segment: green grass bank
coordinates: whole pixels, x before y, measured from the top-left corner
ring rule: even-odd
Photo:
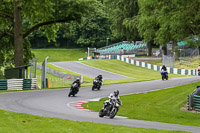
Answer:
[[[73,121],[61,119],[35,116],[27,114],[19,113],[15,113],[7,111],[0,110],[0,118],[1,116],[0,123],[0,132],[3,133],[80,133],[78,132],[85,133],[91,132],[94,133],[103,133],[101,132],[107,133],[105,132],[128,133],[138,132],[141,133],[168,133],[168,132],[183,133],[180,131],[170,131],[151,129],[147,129],[128,127],[115,125],[97,124],[99,123],[83,122]]]
[[[160,72],[152,70],[145,68],[140,67],[117,60],[95,60],[91,61],[87,61],[81,62],[87,65],[102,69],[107,71],[115,73],[129,77],[131,78],[125,79],[105,80],[104,84],[114,83],[118,83],[135,82],[151,80],[156,80],[161,79],[161,77]],[[182,77],[184,77],[184,75],[170,74],[169,73],[169,78]]]
[[[186,111],[181,110],[181,108],[185,106],[187,102],[187,96],[191,93],[193,92],[196,87],[196,86],[200,84],[200,82],[196,82],[198,83],[189,84],[176,87],[167,89],[150,92],[142,94],[127,95],[123,96],[120,97],[123,103],[123,107],[122,105],[119,110],[118,115],[127,117],[131,119],[145,120],[150,121],[154,121],[167,123],[171,123],[185,125],[196,126],[200,126],[200,113],[194,113]],[[103,106],[103,102],[108,98],[104,98],[97,102],[92,102],[86,103],[82,105],[83,107],[87,108],[86,105],[88,104],[89,109],[93,110],[98,112]]]
[[[35,54],[35,58],[39,59],[38,60],[38,62],[43,62],[46,57],[49,56],[48,62],[52,62],[67,61],[77,61],[79,59],[87,56],[87,49],[83,48],[75,49],[59,49],[53,48],[51,49],[32,49],[31,51]]]

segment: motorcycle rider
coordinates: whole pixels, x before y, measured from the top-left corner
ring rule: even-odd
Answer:
[[[164,70],[162,71],[167,71],[167,69],[165,65],[163,65],[161,69],[161,71]]]
[[[78,84],[77,91],[78,93],[80,86],[81,82],[80,84],[80,78],[78,78],[71,84],[77,83]],[[71,87],[71,89],[72,89],[72,88]]]
[[[102,85],[103,79],[102,75],[100,73],[95,79],[100,81],[100,87]]]
[[[105,106],[111,105],[112,105],[113,101],[113,100],[117,100],[119,105],[122,105],[122,103],[119,96],[119,91],[117,90],[115,90],[114,93],[111,93],[108,98],[110,99],[108,100],[106,100],[105,103],[106,103]],[[103,107],[105,108],[107,107]]]
[[[115,90],[113,95],[112,92],[109,97],[109,101],[113,101],[111,100],[116,99],[120,105],[122,105],[122,101],[121,103],[119,95],[119,90]]]
[[[160,72],[162,76],[162,80],[164,80],[164,77],[167,81],[168,79],[168,74],[167,69],[165,65],[163,65],[161,69],[161,72]]]
[[[198,70],[198,74],[200,77],[200,65],[199,63]]]

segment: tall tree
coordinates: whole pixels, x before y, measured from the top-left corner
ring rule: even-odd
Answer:
[[[107,0],[106,4],[111,5],[111,10],[112,18],[111,18],[113,22],[111,27],[112,31],[113,34],[117,37],[121,37],[121,38],[125,37],[127,41],[128,40],[131,41],[135,41],[139,39],[139,36],[137,28],[137,16],[139,9],[137,0],[117,0],[115,1]]]
[[[85,17],[84,16],[80,24],[77,25],[76,35],[78,35],[77,42],[75,43],[89,47],[100,47],[105,46],[106,42],[106,39],[111,36],[110,26],[110,22],[108,16],[104,10],[105,9],[103,5],[100,3],[96,3],[98,4],[94,5],[96,8],[96,10]]]
[[[23,50],[26,37],[31,34],[34,30],[36,30],[40,28],[43,28],[46,35],[47,35],[48,39],[52,39],[55,38],[56,32],[59,26],[58,23],[64,23],[72,21],[80,21],[82,16],[86,14],[91,10],[94,10],[93,6],[90,4],[96,2],[96,0],[56,0],[58,1],[52,0],[42,0],[44,1],[38,0],[31,1],[23,0],[1,0],[0,3],[0,30],[1,34],[0,35],[3,37],[9,36],[9,37],[13,38],[14,50],[14,62],[15,66],[20,66],[24,65],[24,55]],[[24,24],[25,20],[29,24],[23,25]]]
[[[190,1],[186,0],[179,1],[177,0],[173,1],[167,0],[159,1],[161,0],[139,0],[139,23],[138,28],[141,36],[143,36],[146,41],[154,40],[154,43],[159,44],[165,47],[166,47],[166,43],[171,41],[173,44],[173,48],[175,48],[177,44],[177,41],[181,41],[187,37],[200,34],[199,33],[200,29],[199,25],[200,19],[199,14],[200,16],[200,10],[198,7],[200,6],[200,2],[197,0]],[[166,53],[166,48],[165,50],[165,55]]]

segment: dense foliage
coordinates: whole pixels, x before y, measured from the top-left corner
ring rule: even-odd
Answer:
[[[150,43],[165,46],[167,42],[172,42],[175,49],[177,41],[188,40],[199,37],[200,31],[200,0],[195,0],[191,1],[185,0],[176,0],[172,1],[168,0],[114,0],[64,0],[43,0],[45,1],[37,0],[32,1],[12,0],[0,0],[0,66],[11,65],[13,64],[17,66],[25,64],[34,56],[30,51],[30,47],[34,48],[61,47],[65,48],[84,47],[100,47],[105,46],[109,37],[109,44],[121,41],[134,41],[143,40],[149,43],[148,48],[151,49]],[[199,41],[196,41],[195,47],[199,47]],[[189,42],[194,43],[194,40]]]
[[[71,0],[42,0],[44,1],[38,0],[31,1],[13,0],[0,0],[0,34],[1,48],[0,52],[1,56],[0,62],[1,66],[8,62],[15,64],[15,66],[19,66],[23,65],[29,61],[33,56],[30,51],[30,43],[28,37],[30,34],[39,29],[49,40],[55,41],[57,31],[59,30],[60,23],[69,23],[73,21],[81,22],[81,18],[86,15],[95,10],[94,6],[97,0],[75,0],[77,1]]]

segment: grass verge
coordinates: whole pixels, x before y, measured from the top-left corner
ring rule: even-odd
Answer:
[[[47,73],[47,77],[49,81],[49,88],[60,88],[62,87],[67,88],[71,87],[71,85],[72,81],[70,80],[61,78],[51,74]],[[38,68],[36,72],[37,78],[37,83],[40,88],[41,86],[41,79],[42,71],[39,69]]]
[[[49,56],[48,62],[52,62],[67,61],[74,61],[84,57],[87,57],[87,49],[80,48],[78,49],[64,49],[56,48],[58,49],[53,48],[51,49],[34,49],[30,50],[35,54],[35,56],[38,60],[38,62],[43,62],[46,57]]]
[[[194,83],[167,89],[141,94],[128,95],[122,96],[120,97],[123,104],[120,108],[118,115],[127,117],[131,119],[145,120],[150,121],[155,121],[160,122],[177,124],[195,126],[200,126],[200,113],[195,113],[184,111],[181,110],[181,106],[182,107],[186,104],[188,95],[193,92],[196,87],[196,86],[200,84],[200,82],[196,82],[198,83]],[[98,112],[103,106],[103,102],[108,98],[104,98],[97,102],[92,102],[86,103],[82,105],[83,107],[87,108],[86,105],[88,104],[89,109],[93,110]]]
[[[183,58],[186,62],[185,63],[181,63],[180,60],[176,60],[174,63],[174,67],[176,68],[183,69],[197,69],[198,65],[199,63],[200,65],[200,60],[199,62],[200,56],[196,56],[198,57],[187,57]],[[147,63],[157,65],[162,66],[162,60],[154,60],[150,61],[144,61]]]
[[[124,83],[131,82],[136,82],[152,80],[156,80],[161,79],[161,77],[160,72],[152,70],[145,68],[140,67],[117,60],[92,60],[94,61],[81,62],[87,65],[89,65],[98,68],[115,73],[126,76],[130,77],[131,78],[123,79],[108,79],[104,80],[104,84]],[[181,77],[185,77],[187,76],[174,74],[169,74],[169,78]]]
[[[181,131],[170,131],[151,129],[146,129],[129,127],[112,125],[100,124],[99,123],[83,122],[73,121],[60,119],[35,116],[27,114],[19,113],[15,113],[7,111],[0,110],[0,118],[1,116],[0,123],[0,132],[3,133],[48,133],[76,133],[80,132],[85,133],[91,132],[100,133],[104,132],[129,133],[137,132],[144,133],[150,133],[148,132],[154,133],[158,133],[156,132],[163,133],[174,132],[181,133]]]
[[[57,71],[67,73],[68,74],[79,75],[81,75],[74,72],[69,71],[65,69],[58,67],[57,67],[54,65],[48,63],[47,66],[48,67]],[[81,85],[82,87],[87,86],[92,86],[93,82],[93,79],[89,77],[85,76],[83,76],[83,83]]]

